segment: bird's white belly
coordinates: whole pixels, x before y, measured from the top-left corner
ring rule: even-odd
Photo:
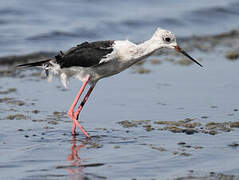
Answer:
[[[62,73],[64,73],[68,78],[73,76],[82,81],[84,81],[88,75],[89,77],[90,75],[90,81],[91,83],[95,83],[99,80],[105,77],[108,77],[119,73],[129,67],[132,63],[121,62],[116,60],[113,63],[113,61],[105,63],[103,63],[100,65],[93,67],[73,67],[66,69],[62,69]]]
[[[102,78],[108,77],[119,73],[128,68],[131,64],[129,63],[118,61],[114,61],[116,62],[111,61],[96,67],[92,67],[92,69],[91,73],[89,73],[93,80],[97,81]]]

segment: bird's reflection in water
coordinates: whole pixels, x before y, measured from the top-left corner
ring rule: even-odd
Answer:
[[[78,152],[80,149],[85,147],[87,143],[87,139],[86,141],[83,141],[77,140],[75,136],[73,136],[71,144],[72,144],[71,149],[71,154],[68,154],[67,157],[67,161],[69,161],[71,163],[67,169],[66,167],[67,172],[70,174],[71,178],[71,179],[75,179],[79,180],[84,179],[84,175],[82,171],[81,163],[82,163],[80,158],[78,154]],[[76,144],[79,143],[78,145]]]

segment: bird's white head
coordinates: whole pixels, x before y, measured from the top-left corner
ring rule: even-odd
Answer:
[[[175,35],[171,32],[167,30],[159,28],[158,27],[154,34],[152,38],[153,41],[157,42],[157,44],[161,45],[162,48],[175,48],[173,47],[177,46],[176,39]]]
[[[154,34],[151,40],[158,44],[159,49],[160,48],[164,48],[175,49],[176,51],[181,53],[200,66],[203,66],[193,58],[178,46],[175,35],[171,32],[167,30],[159,28],[158,27]]]

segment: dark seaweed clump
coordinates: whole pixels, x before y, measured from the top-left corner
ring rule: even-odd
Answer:
[[[221,132],[229,132],[234,130],[234,128],[239,128],[239,121],[233,122],[221,122],[223,123],[215,122],[209,122],[205,124],[201,124],[200,122],[195,121],[195,119],[189,118],[185,118],[187,119],[176,121],[161,121],[141,120],[125,120],[118,123],[123,127],[126,128],[138,127],[143,128],[147,131],[157,130],[162,131],[169,131],[173,133],[184,133],[190,135],[196,133],[201,133],[206,134],[215,135]]]

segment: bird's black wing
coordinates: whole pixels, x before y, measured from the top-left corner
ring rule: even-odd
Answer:
[[[109,54],[113,51],[113,47],[112,46],[114,42],[115,41],[109,40],[105,41],[99,41],[88,43],[90,42],[85,42],[70,49],[65,53],[62,53],[62,52],[55,57],[56,61],[56,63],[60,65],[61,68],[65,68],[74,66],[87,67],[98,65],[101,60],[108,54]]]

